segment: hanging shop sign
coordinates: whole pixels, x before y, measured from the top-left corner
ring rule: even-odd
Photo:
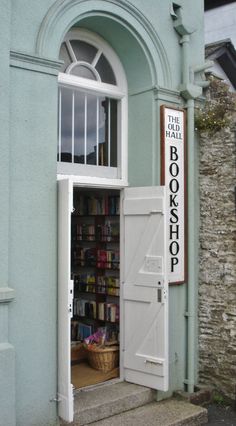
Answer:
[[[186,238],[187,240],[186,229],[186,207],[187,195],[186,178],[185,174],[186,156],[185,127],[185,110],[176,109],[162,105],[161,108],[161,184],[167,186],[168,230],[169,271],[168,273],[170,283],[174,283],[179,284],[185,282],[186,278],[187,257]]]

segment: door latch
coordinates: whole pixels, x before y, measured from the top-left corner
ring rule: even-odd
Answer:
[[[157,290],[157,301],[158,303],[162,303],[162,290],[163,289],[159,288]]]
[[[70,314],[71,317],[73,317],[73,294],[74,282],[75,281],[71,280],[69,282],[69,287],[68,304],[68,310]]]

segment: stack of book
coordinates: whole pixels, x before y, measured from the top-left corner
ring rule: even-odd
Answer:
[[[85,248],[77,247],[72,250],[72,257],[74,262],[80,266],[96,266],[96,248]]]
[[[97,279],[97,289],[98,293],[106,294],[115,296],[119,296],[119,280],[117,277],[111,276],[98,276]]]
[[[96,277],[95,273],[80,273],[82,274],[75,275],[74,278],[74,283],[77,288],[79,288],[80,291],[86,292],[90,292],[95,293],[96,291]]]
[[[97,230],[97,239],[100,241],[110,242],[113,241],[119,241],[119,232],[120,234],[119,224],[117,223],[112,223],[109,221],[108,221],[103,225],[98,225]]]
[[[88,317],[86,318],[96,319],[96,301],[85,300],[85,299],[74,298],[73,307],[73,312],[75,316]]]
[[[119,321],[119,306],[118,304],[110,303],[106,303],[100,302],[98,305],[98,319],[100,320],[112,322],[116,322]]]
[[[106,320],[112,322],[118,322],[119,320],[119,305],[117,304],[112,304],[108,303],[110,304],[106,304]]]
[[[82,240],[85,241],[95,241],[95,228],[94,224],[76,224],[76,233],[75,233],[77,242],[78,241]]]
[[[93,326],[91,325],[86,324],[79,321],[71,321],[71,340],[74,341],[82,341],[93,333]]]
[[[92,196],[90,197],[81,195],[76,206],[75,205],[75,210],[74,214],[81,215],[118,215],[120,212],[120,203],[119,196]]]
[[[107,250],[97,250],[97,266],[98,268],[115,269],[119,269],[119,251]]]

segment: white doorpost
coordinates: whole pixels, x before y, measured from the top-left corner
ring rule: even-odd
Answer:
[[[67,422],[72,422],[74,409],[73,404],[73,387],[71,383],[71,323],[73,299],[73,281],[71,281],[71,215],[73,207],[73,183],[68,179],[58,181],[58,393],[59,405],[58,412],[60,417]]]

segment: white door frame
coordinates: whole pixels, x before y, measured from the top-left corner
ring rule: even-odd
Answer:
[[[64,225],[60,225],[61,220],[60,218],[62,213],[66,227],[65,232],[67,231],[70,235],[66,234],[65,242],[66,246],[66,251],[61,260],[58,256],[58,264],[59,268],[58,273],[58,294],[59,292],[58,311],[61,306],[61,312],[64,314],[58,318],[58,348],[59,352],[58,377],[58,386],[59,414],[63,420],[72,422],[74,413],[73,405],[73,390],[71,380],[71,374],[70,321],[73,314],[71,311],[72,307],[73,289],[73,282],[71,279],[71,265],[69,252],[71,252],[71,232],[69,223],[71,223],[71,218],[68,217],[68,212],[72,213],[73,209],[73,193],[74,187],[81,187],[95,189],[115,189],[120,191],[122,188],[118,185],[113,185],[101,184],[97,178],[96,184],[92,185],[81,183],[77,176],[76,179],[64,177],[64,179],[60,178],[56,179],[61,183],[58,188],[68,187],[69,193],[63,193],[68,200],[67,211],[64,218],[64,209],[61,205],[62,199],[60,190],[58,208],[58,220],[59,230],[58,234],[59,238],[58,243],[58,247],[64,246],[63,241],[63,235]],[[120,378],[117,380],[123,380],[122,369],[120,369]],[[123,349],[122,345],[120,345],[121,360],[122,359]],[[121,295],[119,296],[120,304],[122,303]],[[65,365],[64,366],[63,359],[69,364]],[[121,336],[120,341],[123,342],[123,336]],[[62,284],[67,282],[67,287]],[[69,305],[71,314],[68,313]],[[65,270],[66,275],[61,272]],[[121,323],[121,315],[120,317],[120,325]],[[64,378],[66,384],[64,386]],[[65,264],[63,261],[65,258]]]
[[[71,278],[71,264],[70,260],[71,246],[71,216],[73,204],[72,203],[73,192],[72,182],[65,180],[59,182],[58,189],[58,399],[59,403],[58,410],[58,414],[62,419],[70,422],[73,421],[74,412],[73,389],[71,381],[71,327],[70,323],[72,315],[73,285]]]

